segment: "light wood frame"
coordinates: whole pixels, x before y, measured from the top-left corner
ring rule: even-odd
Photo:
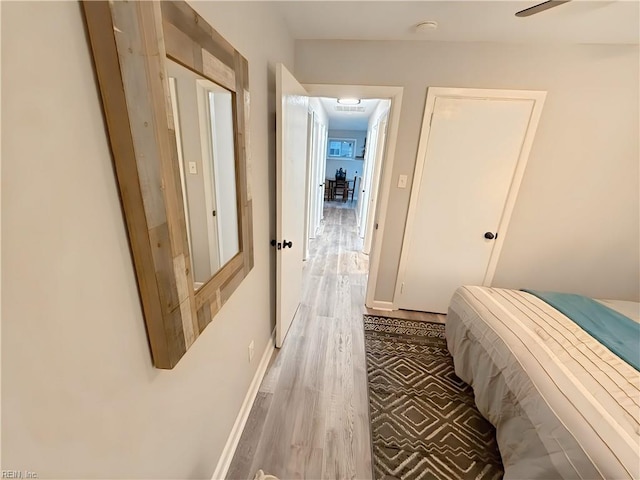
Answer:
[[[194,342],[253,267],[252,203],[248,179],[248,116],[249,110],[248,61],[184,1],[89,1],[82,3],[92,50],[130,242],[154,366],[165,369],[173,368]],[[167,57],[232,92],[234,111],[234,132],[240,252],[196,292],[190,265],[190,257],[169,86],[165,65]]]

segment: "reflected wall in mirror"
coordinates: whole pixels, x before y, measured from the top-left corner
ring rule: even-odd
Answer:
[[[169,59],[167,65],[176,139],[187,231],[195,289],[197,290],[239,252],[238,219],[236,200],[236,183],[232,92],[191,71]]]
[[[152,1],[136,2],[91,0],[82,2],[101,95],[153,361],[157,368],[173,368],[216,315],[253,268],[252,204],[248,179],[248,120],[249,110],[248,65],[247,60],[184,1]]]

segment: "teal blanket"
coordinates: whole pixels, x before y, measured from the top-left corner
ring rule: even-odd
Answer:
[[[542,292],[525,289],[523,290],[541,299],[565,315],[612,352],[635,368],[640,371],[640,324],[592,299],[580,295],[551,292]]]

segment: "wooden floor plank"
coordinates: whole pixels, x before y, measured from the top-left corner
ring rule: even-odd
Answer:
[[[236,479],[245,478],[253,478],[251,469],[257,446],[259,442],[268,410],[273,396],[271,393],[258,392],[252,408],[252,413],[248,419],[239,443],[234,455],[234,459],[227,474],[227,478],[232,478]]]
[[[429,321],[443,321],[445,316],[403,311],[386,312],[368,309],[364,306],[368,269],[368,256],[362,253],[362,241],[357,232],[354,202],[343,202],[326,202],[323,221],[318,236],[310,241],[309,258],[304,265],[301,303],[283,347],[277,350],[260,388],[227,476],[231,479],[252,478],[259,468],[282,479],[296,478],[305,479],[371,479],[372,475],[366,367],[362,318],[363,313]]]

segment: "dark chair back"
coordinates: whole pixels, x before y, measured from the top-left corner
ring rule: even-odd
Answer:
[[[347,192],[347,196],[350,195],[352,201],[354,198],[354,194],[357,184],[358,177],[356,171],[356,174],[353,181],[353,184],[348,186]]]
[[[341,199],[342,201],[346,201],[348,196],[348,190],[349,182],[344,178],[342,179],[336,179],[334,184],[333,195],[334,200]]]

